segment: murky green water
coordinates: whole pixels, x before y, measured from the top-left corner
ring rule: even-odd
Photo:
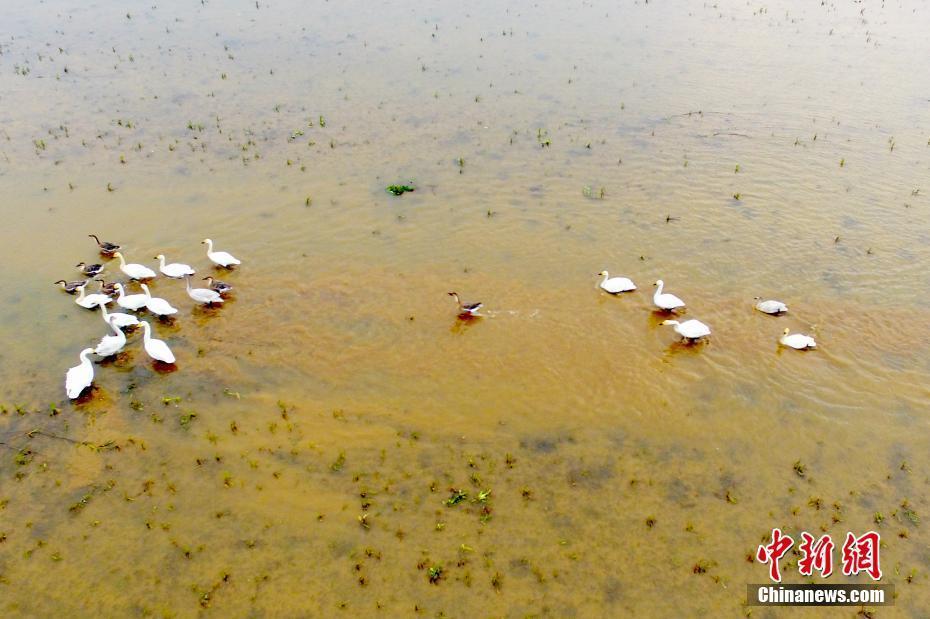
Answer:
[[[0,252],[0,608],[5,616],[305,616],[590,617],[748,614],[745,584],[765,582],[768,569],[750,558],[772,527],[842,537],[874,528],[882,534],[883,582],[896,584],[897,604],[879,615],[922,617],[929,605],[928,488],[930,229],[930,82],[921,68],[930,54],[927,7],[919,4],[574,3],[436,5],[260,2],[73,5],[57,1],[0,9],[0,203],[5,227]],[[63,373],[106,332],[98,314],[80,308],[51,281],[76,278],[74,263],[98,259],[88,232],[123,245],[128,260],[153,266],[156,253],[210,272],[200,240],[208,236],[244,262],[222,278],[237,289],[219,310],[194,309],[179,282],[158,278],[151,289],[181,309],[175,323],[154,326],[179,359],[174,373],[152,367],[136,334],[118,360],[96,364],[96,390],[78,405],[64,400]],[[651,310],[652,282],[661,277],[714,332],[706,345],[682,347]],[[636,280],[641,290],[617,299],[597,292],[595,273],[604,269]],[[457,322],[449,290],[485,304],[485,319]],[[778,350],[783,327],[817,336],[817,352]],[[756,295],[784,300],[792,312],[773,319],[751,309]],[[393,198],[383,187],[410,179],[418,190]],[[794,555],[783,564],[787,582],[801,582]],[[858,608],[816,613],[846,617]],[[755,608],[752,617],[786,615]]]

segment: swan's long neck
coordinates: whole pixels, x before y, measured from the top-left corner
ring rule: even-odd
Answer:
[[[602,286],[608,281],[609,277],[609,273],[606,271],[604,271],[604,275],[603,279],[601,283]]]
[[[86,285],[83,285],[79,287],[79,295],[76,302],[80,302],[84,300],[85,298],[85,289]]]
[[[159,260],[160,268],[163,269],[165,268],[165,258],[162,254],[159,258]]]
[[[91,353],[93,349],[83,349],[80,354],[81,364],[84,366],[90,366],[92,363],[89,358],[89,354]]]
[[[117,289],[118,291],[118,300],[123,300],[124,298],[124,288],[121,284]]]
[[[186,288],[188,292],[189,294],[192,290],[191,285],[191,278],[192,277],[188,276],[184,279],[186,279]]]
[[[105,322],[109,323],[108,313],[105,304],[101,304],[100,307],[102,312],[102,316]]]
[[[125,337],[120,328],[116,326],[114,322],[108,320],[107,322],[113,331],[115,336],[119,337],[121,336]]]
[[[143,338],[145,343],[150,342],[150,326],[148,322],[142,321],[143,331]]]
[[[117,255],[120,261],[121,268],[126,266],[126,262],[123,255],[120,253],[117,254]]]
[[[213,241],[208,239],[206,242],[207,248],[207,254],[213,253]]]
[[[654,294],[654,299],[656,299],[663,294],[664,282],[658,282],[656,291]]]
[[[145,284],[141,284],[141,287],[147,299],[151,299],[152,298],[149,290],[147,285]]]

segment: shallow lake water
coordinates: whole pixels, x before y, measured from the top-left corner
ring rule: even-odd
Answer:
[[[540,617],[789,615],[746,606],[746,584],[766,582],[768,569],[751,558],[775,526],[793,534],[880,531],[884,582],[896,585],[896,604],[877,615],[921,617],[929,606],[930,414],[930,73],[930,13],[922,3],[575,2],[431,4],[272,0],[86,4],[51,1],[0,9],[0,342],[0,611],[5,616],[315,616]],[[95,363],[95,390],[75,403],[64,398],[63,373],[107,331],[97,312],[82,310],[51,281],[78,278],[74,263],[100,261],[89,232],[122,245],[128,260],[154,267],[156,253],[212,274],[200,241],[207,236],[244,263],[219,275],[236,289],[219,309],[194,308],[181,282],[158,277],[151,290],[181,310],[172,323],[149,320],[178,357],[174,372],[152,366],[136,333],[116,360]],[[659,279],[714,331],[708,343],[685,347],[651,309],[652,282]],[[633,278],[638,291],[613,298],[595,288],[601,270]],[[777,347],[784,327],[816,336],[819,349],[803,353]],[[484,304],[483,319],[457,321],[451,290]],[[790,313],[772,318],[751,309],[755,295],[787,302]],[[784,560],[785,582],[802,582],[793,554]],[[417,190],[395,197],[384,187],[409,181]],[[106,278],[124,280],[116,261],[105,261]],[[817,615],[851,617],[857,608],[834,608]],[[835,574],[827,582],[871,582]]]

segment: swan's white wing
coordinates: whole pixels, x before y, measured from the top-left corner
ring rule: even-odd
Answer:
[[[225,300],[221,298],[220,294],[215,291],[207,289],[192,289],[191,294],[192,298],[201,303],[221,303]]]
[[[193,268],[188,265],[180,263],[172,263],[159,270],[166,275],[173,278],[179,278],[188,275],[196,274]]]
[[[145,306],[147,302],[147,296],[140,294],[133,294],[135,295],[124,296],[121,302],[118,298],[117,303],[122,307],[132,310],[137,310]]]
[[[242,263],[229,253],[224,251],[217,251],[209,255],[210,259],[221,266],[238,265]]]
[[[131,326],[135,326],[139,324],[139,320],[135,317],[131,315],[122,313],[111,313],[110,316],[113,322],[116,326],[121,328]]]
[[[67,394],[70,400],[78,397],[84,389],[92,383],[93,379],[93,367],[82,364],[71,368],[67,371],[65,385]]]
[[[175,358],[170,348],[161,340],[155,339],[151,339],[145,343],[145,350],[154,359],[167,363],[175,363]]]
[[[95,307],[99,305],[105,305],[112,301],[112,299],[106,295],[94,293],[85,297],[85,302],[90,303],[90,307]]]
[[[128,264],[124,267],[122,267],[123,272],[127,274],[130,278],[137,279],[148,279],[156,277],[156,273],[144,265],[138,264]]]
[[[635,284],[630,279],[623,277],[615,277],[607,280],[602,286],[607,292],[615,293],[635,290],[636,288]]]
[[[119,352],[126,344],[126,336],[121,334],[119,336],[113,335],[104,336],[98,345],[94,350],[95,354],[102,356],[110,356]]]
[[[801,350],[809,347],[813,348],[816,347],[816,343],[813,338],[805,335],[796,333],[785,336],[781,339],[782,343],[792,348]]]
[[[674,309],[680,307],[684,307],[685,305],[684,301],[674,295],[666,293],[661,294],[654,299],[656,305],[664,309]]]
[[[768,314],[777,314],[783,312],[787,312],[787,306],[783,303],[773,300],[764,300],[766,301],[761,301],[756,304],[756,308],[761,311]]]
[[[711,332],[708,326],[696,320],[690,320],[680,325],[679,332],[683,335],[688,338],[694,339],[710,335]]]
[[[160,298],[156,298],[147,299],[147,306],[153,313],[161,315],[170,315],[178,312],[178,310],[170,305],[166,300]]]

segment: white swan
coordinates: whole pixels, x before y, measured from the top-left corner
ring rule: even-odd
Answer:
[[[105,357],[115,355],[120,352],[126,343],[126,336],[116,325],[113,317],[111,317],[108,323],[111,328],[114,332],[114,335],[106,335],[100,341],[94,351],[98,356]]]
[[[213,251],[213,242],[210,238],[202,240],[202,244],[207,244],[207,255],[209,259],[217,265],[222,267],[229,268],[233,266],[241,264],[241,262],[233,256],[227,252],[221,251]]]
[[[672,325],[675,331],[684,338],[690,341],[695,341],[703,337],[709,336],[711,332],[710,328],[705,324],[695,319],[692,319],[682,322],[675,320],[666,320],[661,323],[663,325]]]
[[[755,297],[756,302],[754,306],[757,310],[770,315],[777,315],[788,311],[788,307],[782,302],[774,300],[764,300],[760,297]]]
[[[88,356],[95,351],[93,348],[85,348],[79,354],[80,360],[80,364],[69,369],[66,374],[65,387],[67,395],[70,399],[75,399],[79,397],[84,390],[92,384],[94,376],[94,372],[93,365]]]
[[[605,270],[597,274],[605,279],[599,283],[599,287],[610,294],[616,294],[636,290],[636,286],[630,279],[623,277],[609,277],[608,271]]]
[[[135,311],[139,310],[145,307],[147,302],[147,296],[144,294],[125,295],[125,291],[124,286],[120,283],[113,284],[118,292],[118,296],[116,300],[118,305],[123,308]]]
[[[85,292],[86,284],[77,287],[79,294],[75,301],[75,303],[87,309],[92,309],[110,302],[111,300],[109,296],[102,294],[95,293],[85,296]]]
[[[152,358],[163,363],[172,364],[175,362],[175,357],[169,347],[162,340],[151,337],[151,325],[145,320],[141,321],[143,329],[143,336],[144,348],[147,354]]]
[[[654,285],[658,288],[657,289],[654,295],[654,304],[659,308],[666,311],[673,311],[676,309],[685,307],[685,303],[681,299],[674,295],[667,293],[663,293],[664,284],[663,280],[657,280]]]
[[[155,315],[162,316],[174,315],[178,310],[172,306],[165,300],[161,298],[152,297],[148,287],[146,284],[140,284],[145,294],[146,300],[146,308]]]
[[[780,344],[799,350],[811,349],[816,348],[816,343],[813,337],[798,333],[791,335],[789,329],[785,328],[782,335],[779,339]]]
[[[143,265],[135,263],[127,264],[123,255],[117,251],[112,255],[120,260],[120,270],[131,279],[139,280],[155,278],[156,274],[154,271]]]
[[[165,257],[162,253],[154,258],[160,262],[159,271],[170,278],[179,279],[188,275],[193,275],[195,272],[193,268],[189,265],[181,263],[175,263],[165,264]]]
[[[111,324],[111,319],[113,325],[121,328],[133,326],[137,326],[140,322],[136,317],[129,314],[117,312],[112,313],[108,313],[105,305],[101,305],[101,314],[103,319],[107,324]]]
[[[203,304],[223,303],[224,301],[220,294],[214,290],[203,288],[191,288],[191,277],[187,276],[186,289],[188,294],[195,302]]]

